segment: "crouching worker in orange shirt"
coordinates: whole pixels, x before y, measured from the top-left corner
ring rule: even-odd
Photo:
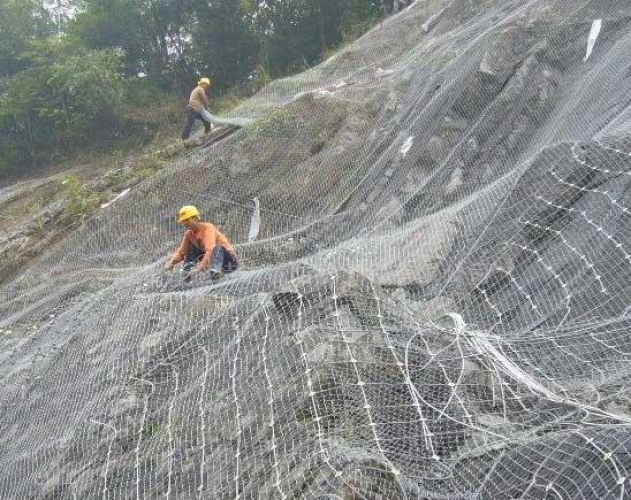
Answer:
[[[193,272],[193,267],[199,272],[210,271],[211,278],[215,279],[221,276],[222,272],[231,272],[237,269],[238,265],[236,252],[227,239],[213,224],[201,221],[199,212],[195,206],[184,206],[179,210],[177,221],[185,226],[187,230],[184,235],[181,245],[165,265],[165,270],[169,271],[178,263],[184,261],[183,270],[189,273]]]

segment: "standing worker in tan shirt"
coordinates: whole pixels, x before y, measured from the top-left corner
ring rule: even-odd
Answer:
[[[179,210],[177,221],[183,224],[187,229],[180,246],[165,265],[165,271],[170,271],[177,263],[184,261],[183,270],[188,273],[192,272],[194,267],[195,272],[204,272],[210,270],[210,274],[213,279],[220,277],[223,272],[231,272],[237,269],[238,265],[236,253],[229,241],[213,224],[200,221],[200,214],[197,208],[193,206],[184,206]],[[185,280],[191,279],[189,274]]]
[[[208,99],[206,92],[210,87],[210,80],[205,77],[200,79],[196,88],[191,93],[187,107],[184,126],[182,133],[182,140],[185,140],[189,138],[192,128],[196,119],[200,119],[203,123],[205,128],[205,133],[211,132],[211,122],[203,115],[208,105]]]

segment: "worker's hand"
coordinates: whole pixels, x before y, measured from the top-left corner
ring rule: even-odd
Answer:
[[[171,271],[173,269],[174,265],[170,259],[165,265],[164,267],[164,271]]]

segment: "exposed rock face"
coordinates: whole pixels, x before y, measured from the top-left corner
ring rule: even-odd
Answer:
[[[605,499],[628,498],[631,442],[629,398],[631,263],[631,146],[630,129],[631,6],[626,2],[428,0],[412,4],[321,65],[298,76],[277,81],[233,113],[253,123],[214,147],[193,151],[159,176],[141,184],[0,289],[0,497],[4,499],[191,498],[236,499]],[[241,269],[216,281],[203,277],[184,284],[179,275],[160,276],[160,269],[182,235],[173,218],[180,205],[194,203],[237,244]],[[257,241],[247,242],[254,196],[260,201],[261,225]],[[584,62],[588,34],[594,19],[603,19],[601,33],[588,60]]]

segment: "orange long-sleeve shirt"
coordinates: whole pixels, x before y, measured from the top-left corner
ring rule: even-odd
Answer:
[[[190,229],[185,232],[181,245],[174,254],[172,260],[173,264],[180,262],[184,259],[192,244],[205,253],[200,263],[201,269],[206,270],[208,269],[213,249],[217,245],[221,246],[232,254],[236,254],[235,250],[224,235],[213,224],[209,223],[201,222],[198,229],[194,231]]]
[[[192,91],[189,100],[188,106],[195,111],[200,112],[208,105],[208,99],[205,90],[203,86],[199,85]]]

